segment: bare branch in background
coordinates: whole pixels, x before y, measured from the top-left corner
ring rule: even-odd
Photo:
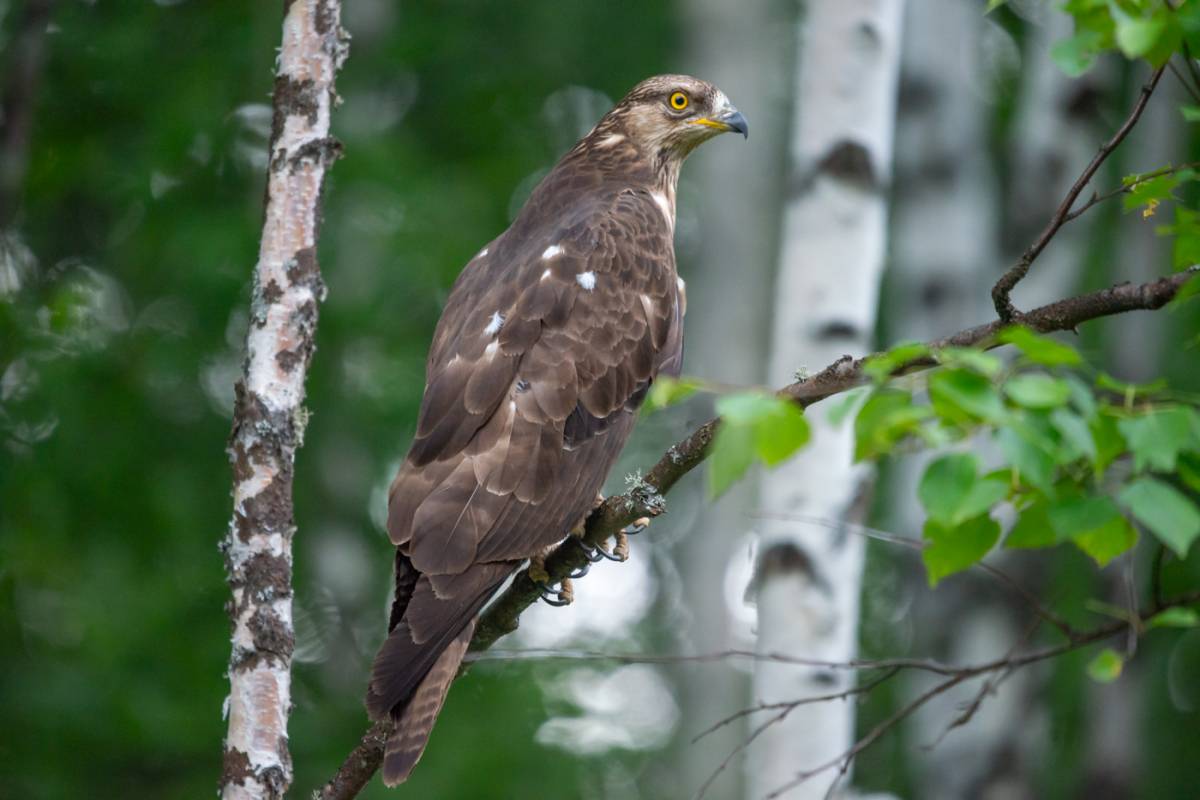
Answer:
[[[1131,112],[1116,133],[1106,142],[1076,180],[1046,227],[1030,247],[1024,252],[1019,261],[1000,278],[992,289],[992,297],[998,315],[1004,323],[1018,318],[1019,313],[1010,299],[1011,292],[1030,270],[1032,264],[1066,222],[1074,218],[1071,214],[1072,208],[1079,196],[1103,163],[1135,126],[1142,114],[1165,69],[1161,66],[1153,74],[1150,79],[1142,88]]]
[[[340,144],[330,136],[330,114],[336,99],[334,79],[347,53],[338,0],[292,0],[286,7],[273,99],[274,108],[263,232],[254,278],[244,372],[236,388],[233,428],[228,448],[233,470],[233,517],[222,545],[232,597],[228,607],[233,629],[229,670],[228,729],[219,788],[225,800],[273,800],[283,797],[294,777],[286,729],[291,703],[291,664],[295,641],[292,616],[292,540],[295,528],[292,491],[294,455],[302,440],[307,415],[303,405],[307,370],[315,345],[318,305],[326,294],[316,257],[322,186],[328,169],[340,153]]]
[[[30,0],[25,5],[8,49],[9,57],[5,66],[6,78],[0,103],[0,227],[10,225],[18,207],[18,198],[28,163],[28,152],[34,112],[44,59],[45,35],[56,0]]]

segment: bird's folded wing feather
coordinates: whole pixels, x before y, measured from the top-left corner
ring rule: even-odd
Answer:
[[[657,205],[645,194],[625,190],[594,201],[605,204],[593,210],[556,216],[573,221],[564,227],[524,230],[516,225],[472,260],[455,286],[435,336],[416,436],[390,496],[389,533],[422,573],[457,573],[478,560],[523,558],[566,533],[563,527],[576,521],[558,518],[587,510],[561,507],[530,513],[567,486],[598,484],[611,465],[612,448],[585,448],[619,416],[635,409],[663,362],[678,362],[681,319],[669,230]],[[596,458],[568,457],[580,447],[595,451]]]

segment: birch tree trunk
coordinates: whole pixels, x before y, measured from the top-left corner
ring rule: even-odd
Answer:
[[[778,198],[783,186],[778,167],[785,149],[788,96],[786,83],[764,80],[764,76],[786,74],[793,44],[788,32],[794,13],[790,5],[764,0],[687,0],[683,8],[689,37],[689,71],[719,84],[749,118],[751,133],[748,143],[730,141],[696,154],[681,178],[677,246],[683,278],[687,281],[686,373],[737,385],[760,384],[764,379],[769,323],[760,310],[770,306],[772,271],[777,242]],[[691,527],[669,559],[680,572],[681,649],[701,654],[750,644],[750,616],[738,614],[741,598],[728,592],[731,565],[743,564],[757,486],[746,480],[693,521],[677,518]],[[739,727],[732,724],[694,743],[693,735],[745,706],[748,681],[744,671],[690,665],[675,673],[682,714],[670,776],[661,776],[656,796],[690,797],[744,737]],[[711,798],[740,796],[741,771],[726,768],[706,791]],[[671,504],[676,510],[706,503],[700,487],[694,484]],[[661,524],[674,525],[670,515]]]
[[[788,384],[798,369],[826,364],[845,353],[863,354],[870,349],[886,246],[887,215],[886,192],[890,181],[902,9],[902,0],[816,0],[807,4],[799,29],[799,53],[791,153],[790,196],[785,209],[768,384]],[[861,516],[871,475],[868,468],[852,465],[852,437],[848,427],[832,428],[819,406],[808,412],[814,440],[801,455],[763,478],[761,499],[765,514],[757,576],[758,651],[837,661],[851,660],[856,652],[864,541],[836,523]],[[835,757],[849,748],[854,740],[854,705],[846,702],[803,705],[782,721],[767,728],[751,749],[747,797],[759,798],[789,782],[797,772]],[[757,663],[754,678],[755,701],[770,703],[848,688],[851,674],[765,662]],[[787,798],[824,798],[833,779],[828,773],[794,787]],[[813,518],[833,522],[832,526],[807,522]]]
[[[293,777],[287,732],[294,637],[292,614],[292,540],[295,528],[292,495],[294,453],[301,443],[307,414],[303,406],[306,372],[314,349],[318,304],[326,294],[316,258],[320,195],[326,171],[339,154],[339,144],[329,135],[335,76],[347,53],[338,0],[292,0],[286,7],[273,99],[274,109],[263,232],[255,271],[243,376],[238,384],[229,453],[233,469],[233,515],[223,547],[232,599],[228,606],[233,628],[229,670],[228,726],[219,790],[226,800],[282,799]]]

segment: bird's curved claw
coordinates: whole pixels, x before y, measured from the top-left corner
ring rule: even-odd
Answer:
[[[618,552],[612,552],[605,550],[602,546],[595,546],[595,551],[603,558],[611,561],[622,562],[627,559]]]
[[[623,529],[622,532],[628,536],[636,535],[642,533],[648,526],[650,522],[650,517],[640,517],[631,524]]]
[[[591,562],[589,558],[589,561],[568,574],[568,578],[574,579],[581,578],[587,575],[590,570]]]
[[[568,605],[573,602],[573,586],[569,577],[564,579],[560,582],[558,590],[552,584],[539,584],[540,595],[540,599],[549,605],[556,607],[560,607]]]

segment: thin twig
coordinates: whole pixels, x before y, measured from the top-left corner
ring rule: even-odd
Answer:
[[[1094,193],[1085,204],[1074,210],[1065,218],[1064,223],[1072,221],[1080,216],[1094,206],[1110,199],[1130,192],[1136,187],[1153,179],[1185,170],[1200,167],[1200,162],[1188,162],[1177,166],[1166,167],[1147,173],[1142,174],[1119,187],[1102,194]]]
[[[1184,76],[1175,65],[1173,60],[1168,60],[1167,65],[1180,84],[1187,92],[1194,101],[1200,102],[1200,94]]]
[[[946,679],[923,693],[879,724],[840,755],[809,769],[799,772],[784,785],[767,795],[768,800],[779,797],[805,781],[830,769],[839,768],[839,774],[844,774],[855,757],[884,735],[889,730],[932,699],[966,680],[984,674],[1001,671],[1007,675],[1025,666],[1053,658],[1114,636],[1131,627],[1144,633],[1144,622],[1156,612],[1148,610],[1132,622],[1119,620],[1083,633],[1074,641],[1016,656],[1010,656],[959,670],[947,675]],[[1189,605],[1200,601],[1200,589],[1178,597],[1165,603],[1164,608]]]
[[[781,723],[794,710],[800,706],[842,699],[868,693],[900,672],[895,666],[870,682],[839,692],[809,697],[783,703],[763,704],[748,709],[744,709],[720,721],[692,739],[692,743],[728,724],[750,714],[765,710],[779,710],[779,712],[754,728],[750,734],[718,765],[699,788],[695,796],[695,800],[701,800],[711,785],[728,766],[736,756],[748,748],[750,744],[774,724]]]
[[[1040,599],[1015,579],[995,566],[980,561],[976,566],[986,573],[999,580],[1012,590],[1023,599],[1040,619],[1050,624],[1058,630],[1069,640],[1074,640],[1079,634],[1072,626],[1045,606]]]
[[[1010,293],[1028,272],[1032,264],[1053,238],[1066,221],[1076,200],[1103,163],[1126,137],[1139,120],[1164,71],[1164,67],[1158,67],[1140,91],[1135,105],[1122,125],[1112,137],[1102,145],[1093,159],[1085,168],[1066,195],[1044,230],[1023,254],[1018,262],[999,279],[992,290],[994,306],[1001,321],[1008,322],[1018,319],[1019,313],[1010,300]]]
[[[1013,667],[1009,667],[998,673],[994,673],[985,679],[972,701],[946,726],[936,740],[922,748],[927,751],[933,750],[947,737],[952,730],[967,725],[975,715],[988,695],[992,694],[1000,684],[1016,671]],[[1023,635],[1014,641],[1008,652],[1010,658],[1016,654],[1028,641],[1036,631],[1042,620],[1036,617],[1026,629]]]

